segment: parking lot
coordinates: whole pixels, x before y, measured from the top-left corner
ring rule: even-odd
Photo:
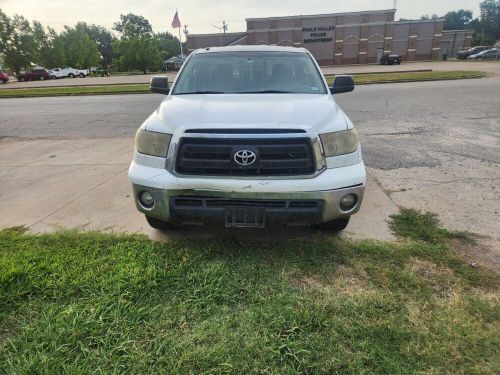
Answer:
[[[488,262],[498,262],[500,215],[500,195],[497,186],[500,175],[500,161],[498,88],[500,84],[500,76],[476,80],[359,86],[354,93],[338,97],[338,101],[361,131],[365,162],[370,176],[364,208],[353,220],[346,235],[356,238],[394,239],[385,221],[400,207],[411,207],[436,212],[445,226],[452,229],[471,232],[479,236],[482,252]],[[34,231],[51,231],[63,228],[98,229],[102,230],[144,232],[155,238],[166,238],[164,234],[151,230],[133,205],[126,173],[133,147],[133,136],[139,124],[162,100],[161,96],[152,94],[20,99],[4,99],[0,101],[0,130],[1,196],[4,202],[11,202],[1,208],[0,227],[27,225]],[[231,235],[262,236],[260,231],[228,231],[217,228],[187,228],[167,238]],[[311,235],[311,229],[282,229],[282,237]],[[275,237],[277,231],[271,230],[266,234]]]

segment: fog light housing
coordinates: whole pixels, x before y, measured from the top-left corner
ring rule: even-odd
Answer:
[[[340,208],[344,211],[348,211],[355,207],[356,203],[357,203],[357,199],[356,195],[352,194],[346,194],[340,201]]]
[[[149,208],[153,207],[154,203],[154,199],[153,195],[149,192],[148,191],[144,191],[140,194],[139,198],[140,202],[144,207]]]

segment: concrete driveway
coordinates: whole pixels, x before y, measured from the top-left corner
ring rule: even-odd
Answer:
[[[282,238],[312,235],[315,231],[308,227],[255,230],[227,229],[219,227],[188,227],[166,234],[150,228],[143,216],[135,208],[127,178],[127,171],[133,149],[133,138],[116,138],[112,139],[50,140],[19,140],[5,139],[0,141],[0,196],[4,204],[0,210],[0,228],[25,225],[35,232],[46,232],[69,228],[123,232],[135,232],[144,233],[155,239],[204,237],[241,236],[249,238]],[[396,206],[390,201],[378,185],[370,177],[363,208],[353,219],[346,234],[352,238],[390,240],[394,239],[388,229],[387,222],[389,215],[397,212]]]

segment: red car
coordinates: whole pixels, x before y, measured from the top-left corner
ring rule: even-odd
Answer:
[[[18,81],[24,82],[22,81],[41,80],[50,79],[50,77],[49,72],[45,69],[33,69],[33,70],[22,73],[17,76]]]
[[[0,83],[4,84],[8,82],[9,80],[9,78],[7,74],[1,71],[0,72]]]

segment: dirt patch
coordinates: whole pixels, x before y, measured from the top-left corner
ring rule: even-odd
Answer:
[[[413,258],[408,265],[408,269],[413,273],[417,275],[424,280],[436,291],[443,297],[450,298],[454,296],[459,290],[458,281],[452,270],[447,267],[444,267],[430,261]]]
[[[471,267],[483,267],[494,271],[500,274],[500,241],[491,237],[487,236],[473,235],[472,237],[474,241],[465,241],[458,239],[454,239],[450,240],[450,245],[457,253],[461,258],[468,262]]]
[[[328,301],[340,295],[347,296],[345,295],[352,296],[363,295],[371,291],[368,279],[369,277],[365,270],[359,266],[355,265],[347,265],[343,264],[339,265],[331,277],[327,279],[313,276],[303,276],[292,279],[292,283],[297,286],[305,289],[317,295],[319,299],[322,299]]]

